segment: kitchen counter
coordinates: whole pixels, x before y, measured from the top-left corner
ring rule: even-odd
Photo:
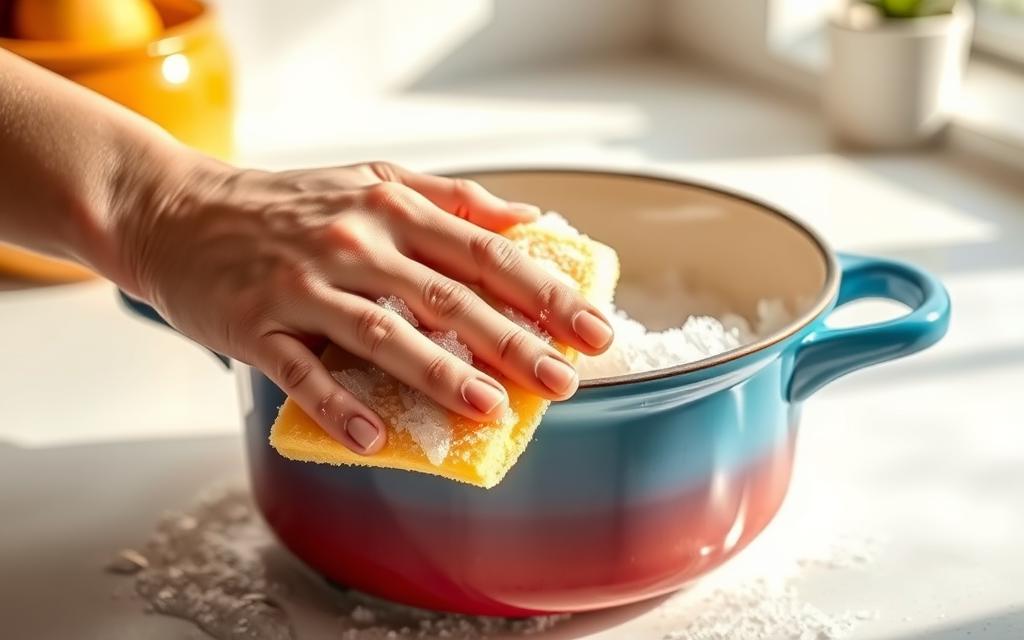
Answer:
[[[936,151],[880,155],[844,153],[832,147],[813,106],[703,69],[652,59],[635,59],[510,74],[475,83],[429,86],[333,112],[284,121],[276,114],[247,108],[239,123],[244,163],[274,168],[386,158],[424,170],[519,165],[607,167],[691,176],[754,194],[808,220],[837,249],[909,259],[941,276],[953,297],[953,320],[947,339],[926,353],[849,376],[818,393],[806,404],[791,495],[776,522],[723,573],[758,572],[758,558],[778,557],[813,539],[858,537],[872,548],[869,561],[810,567],[792,579],[801,599],[825,612],[866,611],[852,639],[938,640],[1024,637],[1024,444],[1024,421],[1018,408],[1024,377],[1024,190],[1018,178],[969,158]],[[212,357],[171,333],[126,315],[109,284],[100,282],[37,288],[6,280],[0,287],[0,381],[6,412],[0,427],[0,623],[15,638],[202,637],[180,621],[142,614],[138,601],[110,596],[118,581],[100,570],[110,553],[142,540],[161,510],[184,506],[205,484],[243,476],[233,382]],[[686,617],[669,602],[577,617],[550,637],[654,638],[685,629]],[[843,314],[846,322],[864,321],[894,310],[869,303]]]

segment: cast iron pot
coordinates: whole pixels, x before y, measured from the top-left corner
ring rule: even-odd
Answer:
[[[695,290],[712,292],[732,309],[754,318],[758,300],[780,298],[795,312],[794,321],[757,342],[709,359],[662,370],[584,382],[572,400],[552,405],[528,449],[500,486],[484,490],[421,474],[379,469],[338,467],[290,461],[278,455],[268,444],[269,429],[285,396],[261,373],[237,362],[252,488],[261,512],[282,543],[310,567],[332,581],[410,605],[473,614],[510,616],[589,610],[638,601],[674,590],[714,568],[746,546],[776,514],[788,487],[802,402],[826,383],[861,367],[905,356],[937,342],[947,329],[951,303],[939,281],[912,266],[882,259],[835,254],[808,228],[768,205],[722,190],[674,179],[587,171],[517,170],[466,174],[501,196],[562,212],[579,228],[619,250],[623,283],[643,283],[673,270]],[[831,329],[824,322],[836,306],[871,296],[905,302],[911,312],[895,320],[851,328]]]

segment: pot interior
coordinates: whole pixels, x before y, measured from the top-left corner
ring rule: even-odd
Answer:
[[[804,325],[825,307],[834,290],[836,277],[828,250],[814,233],[787,216],[766,205],[732,193],[670,179],[586,171],[518,170],[462,173],[507,200],[527,202],[561,213],[578,229],[617,250],[622,268],[616,305],[654,330],[680,325],[688,314],[738,313],[755,325],[758,319],[758,302],[764,300],[781,300],[791,321],[754,344],[759,347],[777,340]],[[666,283],[675,284],[675,293],[666,296]],[[661,301],[651,306],[651,293]],[[641,297],[647,304],[635,303]]]

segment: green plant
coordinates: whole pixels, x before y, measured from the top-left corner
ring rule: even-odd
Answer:
[[[878,8],[887,18],[911,18],[931,16],[951,13],[957,0],[866,0],[870,4]]]

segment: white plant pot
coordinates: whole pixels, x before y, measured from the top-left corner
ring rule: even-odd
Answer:
[[[952,14],[920,18],[884,19],[863,27],[851,24],[848,16],[835,16],[829,22],[830,62],[824,88],[825,110],[830,125],[841,140],[861,147],[884,148],[906,147],[928,142],[947,124],[958,98],[969,50],[973,24],[973,13],[966,0],[960,0]]]

